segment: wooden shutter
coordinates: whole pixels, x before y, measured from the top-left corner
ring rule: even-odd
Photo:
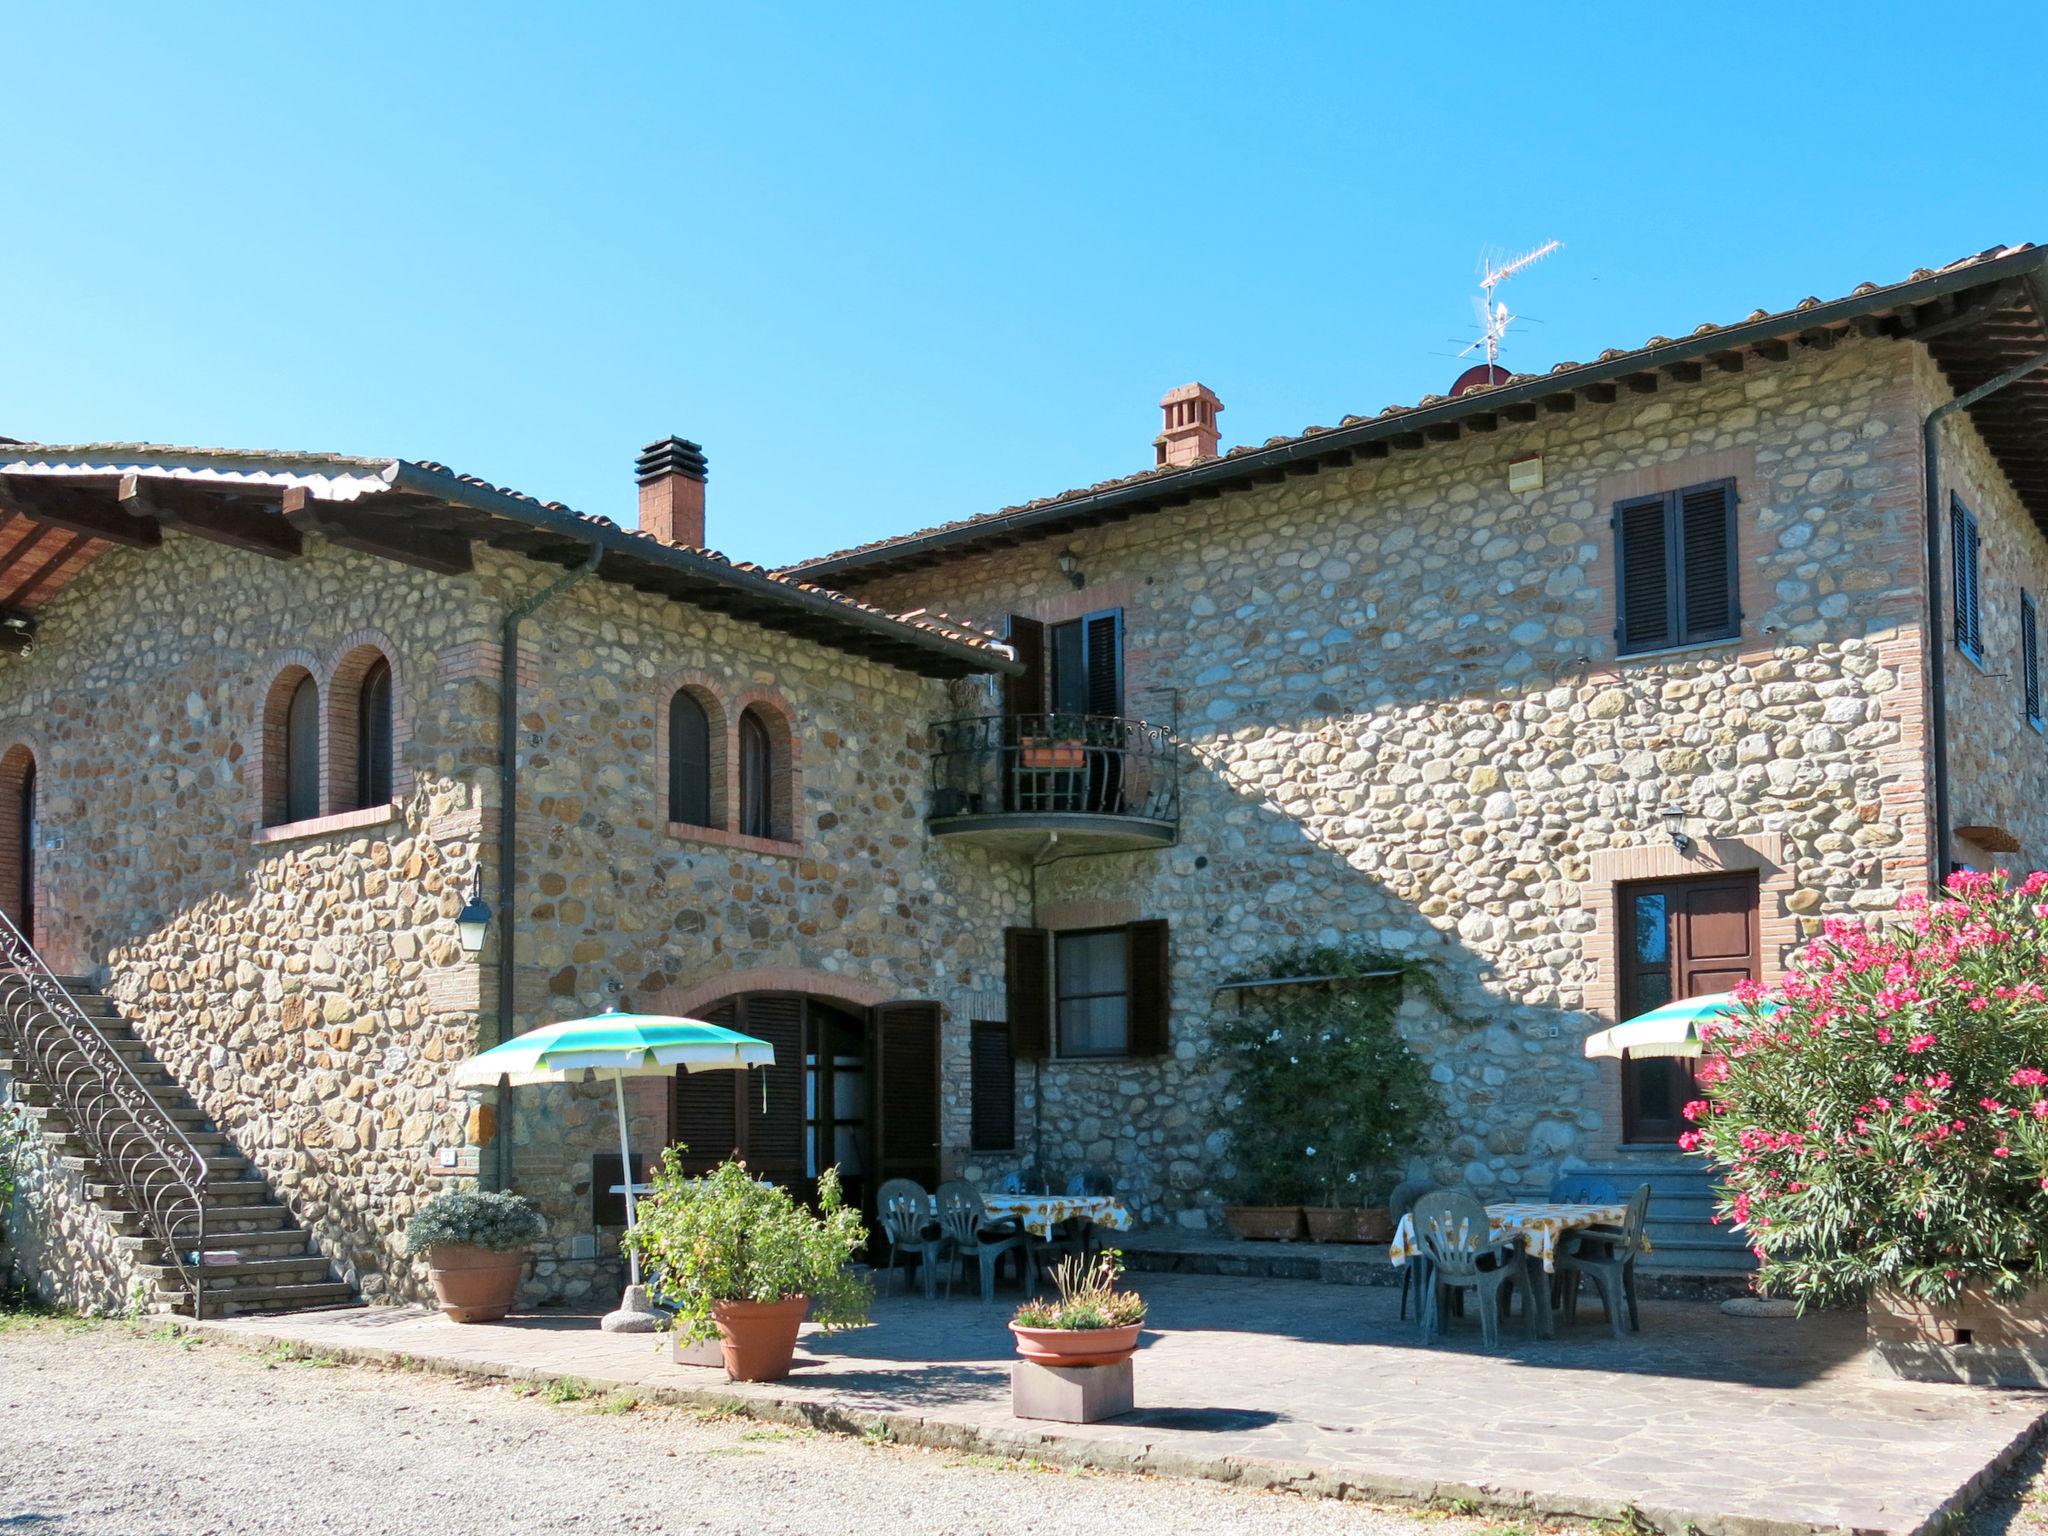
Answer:
[[[1009,1151],[1015,1148],[1015,1062],[1010,1024],[992,1021],[974,1021],[971,1025],[970,1056],[970,1147],[978,1151]]]
[[[359,809],[390,803],[393,791],[393,727],[390,664],[380,657],[369,666],[361,682],[358,695],[356,796]]]
[[[1046,708],[1045,627],[1036,620],[1013,614],[1009,621],[1007,639],[1025,670],[1019,675],[1005,677],[1003,684],[1004,714],[1011,716],[1043,714]]]
[[[1974,658],[1982,657],[1980,569],[1980,531],[1977,521],[1958,498],[1951,497],[1951,545],[1955,643]]]
[[[1672,644],[1675,631],[1676,553],[1668,536],[1666,499],[1660,496],[1621,503],[1616,508],[1613,521],[1617,566],[1617,643],[1621,651],[1651,649]]]
[[[1132,1057],[1165,1055],[1169,1048],[1171,998],[1169,924],[1161,919],[1133,923],[1127,927],[1128,1052]]]
[[[672,1116],[673,1140],[686,1145],[685,1164],[691,1171],[707,1171],[740,1149],[738,1107],[746,1091],[759,1092],[754,1069],[739,1072],[715,1071],[692,1073],[678,1069],[675,1081]],[[705,1022],[740,1029],[736,1004],[729,1002],[701,1014]]]
[[[884,1004],[875,1010],[878,1071],[875,1089],[877,1152],[880,1178],[906,1177],[932,1188],[940,1172],[939,1065],[941,1009],[936,1002],[912,1001]]]
[[[1015,1054],[1022,1059],[1041,1060],[1050,1054],[1052,998],[1051,991],[1051,936],[1048,930],[1033,928],[1010,928],[1005,931],[1007,1009]]]
[[[286,714],[285,821],[297,821],[318,817],[321,812],[319,775],[320,745],[320,711],[317,685],[309,675],[298,682],[290,697]]]
[[[1112,610],[1089,616],[1085,624],[1086,714],[1102,716],[1120,716],[1124,713],[1122,621],[1122,610]]]
[[[781,1178],[796,1178],[804,1175],[804,1011],[802,998],[792,994],[754,994],[744,998],[737,1029],[774,1046],[775,1064],[745,1071],[741,1139],[748,1167],[756,1173]]]
[[[679,691],[670,699],[668,729],[669,756],[668,821],[697,826],[712,826],[710,785],[711,755],[709,719],[703,705],[687,692]]]
[[[1731,480],[1688,488],[1674,494],[1680,552],[1682,613],[1678,634],[1685,643],[1728,637],[1739,632],[1735,483]]]
[[[2039,658],[2038,617],[2035,601],[2029,593],[2021,591],[2022,672],[2024,710],[2028,722],[2038,724],[2042,721]]]

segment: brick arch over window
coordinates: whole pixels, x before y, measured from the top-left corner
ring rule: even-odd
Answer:
[[[326,671],[325,721],[326,811],[342,812],[384,805],[403,797],[410,789],[410,774],[405,765],[406,715],[393,648],[383,635],[361,631],[344,641],[336,659]]]
[[[322,806],[320,737],[322,724],[315,657],[296,652],[285,659],[269,685],[262,703],[255,768],[260,797],[259,820],[267,827],[318,816]]]
[[[29,744],[17,740],[0,754],[0,907],[32,943],[36,941],[35,920],[40,873],[34,845],[41,758]]]
[[[712,679],[700,673],[686,673],[674,678],[662,693],[654,731],[657,744],[655,786],[663,819],[674,825],[728,830],[735,824],[732,797],[730,715]],[[695,746],[696,722],[689,711],[692,704],[702,714],[701,765],[678,761],[677,751]]]
[[[857,1009],[876,1007],[903,994],[901,989],[892,989],[847,976],[794,966],[765,966],[728,972],[694,983],[671,986],[635,999],[635,1005],[649,1011],[696,1017],[721,1002],[743,994],[759,992],[793,992],[844,1004]]]
[[[735,785],[735,830],[744,835],[783,841],[801,841],[798,819],[802,801],[797,737],[787,705],[771,694],[757,692],[740,696],[733,704],[732,760]]]

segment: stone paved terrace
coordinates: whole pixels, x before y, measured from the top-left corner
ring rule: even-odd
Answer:
[[[1614,1341],[1591,1303],[1556,1341],[1525,1341],[1514,1324],[1499,1355],[1484,1353],[1469,1322],[1445,1346],[1423,1347],[1391,1289],[1201,1276],[1143,1276],[1156,1327],[1138,1361],[1136,1415],[1087,1428],[1022,1422],[1008,1414],[1008,1301],[886,1296],[872,1327],[831,1337],[807,1333],[795,1375],[783,1384],[729,1385],[718,1371],[671,1364],[663,1340],[601,1334],[591,1318],[557,1315],[462,1327],[412,1307],[210,1321],[207,1331],[258,1348],[283,1340],[315,1352],[372,1358],[403,1356],[444,1369],[521,1377],[567,1376],[700,1402],[739,1400],[751,1412],[853,1429],[886,1417],[898,1438],[1069,1462],[1214,1477],[1362,1497],[1459,1497],[1565,1515],[1622,1518],[1632,1506],[1663,1530],[1734,1536],[1813,1530],[1920,1532],[1973,1495],[2043,1424],[2048,1395],[1900,1383],[1865,1372],[1861,1315],[1827,1314],[1792,1321],[1727,1318],[1709,1303],[1646,1301],[1641,1335]]]

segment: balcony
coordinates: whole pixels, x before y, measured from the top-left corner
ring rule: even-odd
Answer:
[[[929,828],[936,835],[1016,854],[1034,854],[1056,836],[1060,853],[1138,851],[1175,842],[1179,813],[1179,759],[1171,733],[1165,727],[1119,717],[1060,714],[987,716],[934,723]]]

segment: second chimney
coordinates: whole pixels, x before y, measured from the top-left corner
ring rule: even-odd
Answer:
[[[1156,467],[1178,467],[1218,456],[1219,438],[1216,416],[1225,408],[1217,395],[1204,384],[1192,383],[1169,391],[1162,399],[1163,430],[1155,442]]]
[[[705,548],[706,461],[700,445],[673,436],[648,445],[636,460],[639,495],[639,530],[668,545]]]

